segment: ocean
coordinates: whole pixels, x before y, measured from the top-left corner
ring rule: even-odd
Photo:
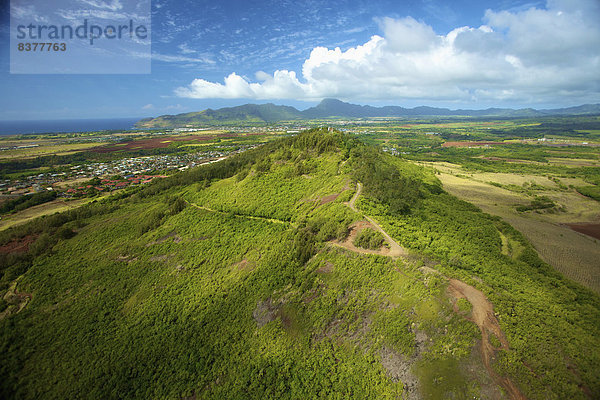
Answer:
[[[142,118],[122,118],[100,119],[45,120],[13,121],[0,121],[0,135],[29,134],[33,134],[63,132],[85,132],[105,130],[126,130],[133,129],[135,123]]]

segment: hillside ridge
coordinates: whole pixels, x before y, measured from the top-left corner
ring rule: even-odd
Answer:
[[[33,398],[41,392],[51,398],[217,398],[221,399],[420,398],[563,398],[584,399],[587,393],[600,394],[600,381],[594,370],[600,359],[600,300],[597,295],[563,277],[540,259],[531,244],[508,224],[445,192],[434,170],[391,155],[348,134],[325,128],[317,128],[279,138],[232,156],[139,186],[62,214],[57,214],[2,232],[0,246],[10,248],[28,234],[33,241],[27,253],[2,255],[3,283],[8,294],[5,317],[0,320],[0,347],[4,356],[0,368],[0,398]],[[407,251],[402,255],[362,252],[385,247],[385,237]],[[368,232],[351,239],[358,252],[330,244],[348,240],[353,226]],[[519,252],[504,253],[502,237],[519,248]]]

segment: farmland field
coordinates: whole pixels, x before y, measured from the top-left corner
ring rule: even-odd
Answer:
[[[32,207],[9,216],[3,216],[0,222],[0,232],[14,226],[20,225],[39,217],[53,214],[76,208],[91,201],[91,199],[73,200],[69,201],[61,200],[59,199]]]
[[[93,152],[100,153],[107,153],[119,151],[146,150],[166,148],[172,145],[205,145],[215,141],[220,142],[223,140],[251,136],[265,136],[261,133],[252,133],[240,135],[241,134],[219,131],[210,134],[204,131],[202,135],[194,134],[186,134],[174,136],[166,135],[156,136],[148,138],[143,138],[131,141],[105,146],[100,146],[89,149]]]
[[[103,144],[104,143],[73,143],[57,144],[41,140],[43,141],[35,141],[35,147],[29,147],[14,149],[0,151],[0,160],[9,160],[33,158],[48,155],[67,155],[91,149]]]
[[[211,129],[151,131],[114,131],[82,133],[66,133],[19,135],[0,137],[0,201],[12,199],[25,204],[16,210],[14,205],[0,212],[0,214],[13,213],[9,216],[3,214],[4,221],[0,226],[7,226],[21,220],[25,221],[54,209],[62,212],[65,208],[58,202],[28,210],[22,210],[48,200],[29,200],[25,197],[37,193],[45,193],[64,198],[98,196],[99,192],[115,189],[102,184],[101,179],[111,179],[121,187],[146,182],[150,173],[161,176],[204,163],[221,159],[232,153],[245,150],[273,139],[285,133],[281,128],[240,128],[236,130]],[[137,175],[137,179],[124,179],[123,175],[129,178]]]
[[[566,205],[566,212],[554,214],[520,213],[516,211],[515,206],[525,204],[529,201],[528,196],[485,183],[490,174],[471,174],[467,178],[459,168],[452,169],[445,165],[429,164],[440,171],[439,178],[448,192],[479,207],[485,212],[499,216],[519,230],[531,241],[542,258],[566,276],[600,293],[600,240],[572,230],[565,224],[583,221],[600,221],[600,204],[573,192],[566,194],[560,193],[554,196],[558,204]],[[495,180],[506,182],[517,182],[527,178],[504,174],[499,178],[496,173]]]
[[[599,117],[566,117],[543,120],[463,121],[434,122],[426,120],[411,124],[388,122],[353,128],[364,141],[378,145],[397,156],[434,169],[448,192],[479,207],[484,211],[500,217],[523,233],[533,244],[540,256],[557,270],[573,280],[600,293],[600,247],[594,226],[600,222],[600,146],[598,129],[576,129],[583,124],[592,128],[600,125]]]

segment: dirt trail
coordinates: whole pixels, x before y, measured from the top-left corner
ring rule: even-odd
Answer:
[[[271,218],[249,215],[237,214],[233,214],[235,217],[248,219],[259,220],[286,225],[289,225],[296,228],[296,224],[292,222]],[[203,206],[184,200],[188,204],[193,207],[198,209],[221,214],[226,214],[226,212],[216,210]]]
[[[358,212],[358,211],[356,208],[355,203],[359,196],[362,190],[362,185],[359,181],[359,183],[357,183],[357,190],[356,192],[348,204],[348,205],[353,211]]]
[[[500,376],[493,370],[491,365],[497,350],[509,350],[509,344],[499,325],[494,313],[492,304],[482,292],[464,282],[454,279],[449,279],[444,276],[449,282],[448,293],[456,299],[463,298],[472,303],[472,311],[470,316],[466,318],[478,326],[482,334],[481,347],[482,359],[487,371],[494,381],[504,389],[511,400],[526,400],[526,398],[509,378]],[[372,219],[366,216],[367,221],[383,234],[391,247],[385,255],[380,252],[375,253],[394,257],[407,255],[407,251],[400,246]],[[352,198],[347,204],[353,211],[358,212],[355,204],[362,190],[362,184],[358,183],[356,192]],[[333,243],[339,246],[361,253],[374,253],[357,248],[347,241],[343,243]],[[496,337],[501,344],[498,349],[492,344],[490,334]],[[423,266],[423,272],[441,274],[437,271]],[[455,311],[458,312],[458,308],[455,304]]]
[[[482,292],[463,282],[455,279],[449,279],[449,283],[448,290],[450,295],[457,299],[463,298],[469,301],[472,306],[472,311],[470,316],[466,318],[476,324],[479,328],[482,334],[481,347],[482,358],[485,366],[491,377],[501,386],[505,389],[511,399],[516,400],[521,400],[526,398],[509,378],[499,376],[492,368],[491,364],[495,356],[497,350],[508,350],[509,346],[508,342],[498,323],[493,310],[493,305]],[[501,345],[498,349],[492,344],[490,334],[492,334],[497,338]],[[459,310],[455,305],[455,311]]]
[[[342,241],[336,240],[329,242],[332,245],[346,249],[355,252],[363,254],[368,254],[388,256],[398,256],[391,253],[391,249],[387,247],[383,247],[378,250],[372,250],[356,247],[353,242],[356,237],[361,230],[367,228],[378,229],[372,223],[365,221],[360,221],[355,223],[350,226],[350,232],[347,238]]]
[[[386,233],[376,221],[369,217],[365,215],[365,219],[378,231],[386,238],[387,243],[389,247],[389,251],[385,252],[384,256],[385,255],[392,257],[398,257],[405,256],[408,254],[406,250],[399,245],[393,238]],[[359,212],[356,207],[355,203],[362,191],[362,185],[359,181],[357,184],[357,190],[353,197],[347,204],[354,212]],[[380,254],[378,251],[373,254]],[[370,251],[366,253],[372,254]],[[365,252],[364,250],[359,252]]]

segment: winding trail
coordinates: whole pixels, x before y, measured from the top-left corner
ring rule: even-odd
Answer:
[[[456,299],[463,298],[470,302],[472,306],[471,315],[464,318],[474,323],[479,327],[482,336],[481,343],[481,348],[482,360],[486,369],[495,382],[504,388],[511,399],[516,400],[525,400],[526,398],[509,378],[498,375],[493,369],[491,365],[497,350],[508,350],[509,346],[508,342],[500,327],[497,319],[494,313],[492,304],[482,292],[473,287],[459,280],[445,278],[449,280],[448,293]],[[498,349],[492,344],[490,334],[494,335],[500,343],[500,347]],[[455,304],[454,309],[458,314],[458,308]]]
[[[493,311],[493,305],[487,298],[484,293],[469,285],[459,280],[446,277],[436,270],[426,267],[422,267],[422,273],[436,273],[449,281],[448,294],[456,299],[463,298],[471,303],[472,309],[470,316],[465,316],[466,319],[476,324],[479,328],[482,336],[481,343],[481,357],[487,371],[494,381],[505,390],[511,400],[527,400],[510,378],[501,376],[492,369],[492,362],[498,350],[509,350],[508,342]],[[384,231],[375,220],[365,215],[364,218],[380,232],[384,235],[390,247],[390,251],[385,253],[380,252],[377,254],[395,257],[404,256],[408,253]],[[362,184],[358,181],[356,193],[347,204],[352,210],[358,213],[355,203],[362,191]],[[491,335],[496,337],[500,343],[500,347],[496,348],[491,341]],[[354,250],[351,246],[347,246],[345,242],[342,246],[350,250],[365,253],[359,249]],[[454,304],[454,311],[459,313],[458,307]]]
[[[238,218],[258,220],[290,226],[295,227],[298,225],[294,223],[287,221],[276,219],[250,215],[238,214],[231,214]],[[216,210],[203,206],[190,202],[184,199],[187,204],[195,208],[206,211],[216,213],[223,214],[227,214],[227,212]]]
[[[392,257],[400,257],[408,255],[407,251],[402,247],[386,232],[382,228],[376,221],[369,217],[365,215],[364,218],[378,231],[385,237],[387,242],[389,246],[389,251],[384,254],[384,255]],[[357,190],[353,197],[347,204],[349,208],[358,213],[355,203],[362,191],[363,185],[359,181],[357,184]]]

